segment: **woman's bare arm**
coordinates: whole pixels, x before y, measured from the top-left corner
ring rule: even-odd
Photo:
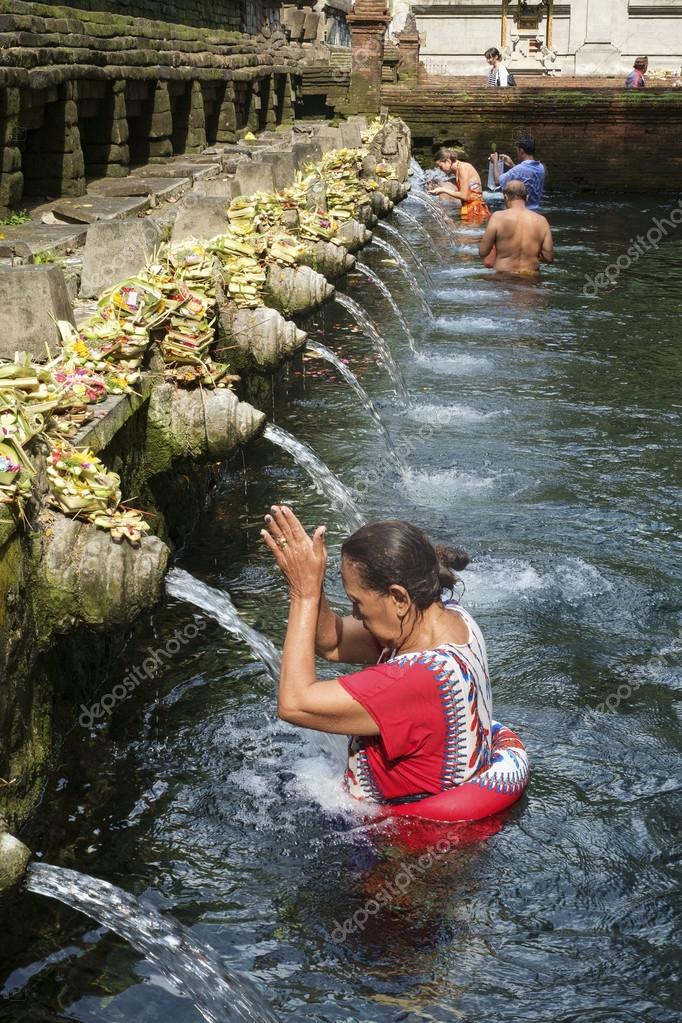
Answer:
[[[319,607],[316,637],[316,651],[318,655],[333,662],[368,664],[375,663],[380,652],[380,647],[369,632],[364,628],[362,623],[351,616],[339,616],[331,608],[323,591]]]
[[[279,716],[290,723],[331,733],[363,735],[379,735],[379,727],[358,701],[354,700],[337,681],[319,682],[316,675],[315,648],[322,598],[322,588],[327,557],[323,527],[318,527],[312,538],[308,536],[291,509],[286,506],[273,506],[272,515],[266,516],[266,527],[261,534],[288,583],[290,596],[289,616],[281,666],[278,705]],[[334,624],[329,616],[335,617],[327,605],[327,614],[323,616],[323,631],[330,631]]]
[[[464,200],[466,199],[467,193],[458,190],[455,184],[448,182],[443,182],[429,189],[430,194],[437,195],[441,194],[446,195],[450,198]]]

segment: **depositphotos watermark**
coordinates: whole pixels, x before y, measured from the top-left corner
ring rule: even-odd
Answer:
[[[666,672],[672,667],[679,663],[682,652],[682,628],[670,646],[654,654],[644,667],[640,668],[629,682],[622,683],[608,694],[598,705],[591,709],[590,714],[594,716],[606,713],[615,713],[623,702],[630,699],[643,685],[651,683],[658,671]]]
[[[616,284],[620,274],[630,269],[644,255],[659,248],[661,241],[668,236],[669,232],[682,225],[682,199],[680,199],[677,206],[672,208],[666,216],[661,218],[653,217],[653,226],[644,234],[640,234],[632,238],[626,251],[620,254],[614,262],[607,265],[602,272],[593,276],[586,274],[586,282],[582,290],[583,295],[588,298],[595,298],[600,290],[604,290]]]
[[[343,943],[349,935],[362,932],[371,916],[375,916],[384,908],[388,907],[399,895],[403,895],[417,879],[422,877],[437,862],[444,862],[446,856],[452,849],[458,837],[457,832],[448,831],[445,838],[441,839],[434,845],[429,845],[424,853],[419,856],[415,863],[402,863],[391,881],[386,881],[365,904],[342,922],[334,921],[335,926],[331,934],[331,940],[338,944]]]
[[[147,648],[147,656],[139,664],[129,668],[122,681],[113,686],[110,692],[103,695],[89,707],[81,703],[81,713],[78,719],[80,725],[85,728],[92,728],[98,721],[111,713],[116,705],[129,697],[141,683],[154,678],[181,649],[197,637],[206,627],[206,622],[200,619],[176,630],[162,647],[155,649]]]

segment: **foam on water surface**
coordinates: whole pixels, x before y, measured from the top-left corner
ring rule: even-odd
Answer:
[[[443,302],[450,301],[460,304],[486,303],[502,301],[510,297],[512,293],[495,287],[484,288],[452,288],[439,288],[432,292],[432,296],[435,300]],[[490,278],[490,284],[496,283],[494,278]]]
[[[612,583],[594,566],[578,557],[561,559],[551,567],[539,568],[526,559],[499,559],[492,557],[485,557],[473,562],[462,575],[466,586],[466,604],[472,608],[506,604],[511,602],[528,601],[541,596],[553,595],[564,601],[576,602],[610,593],[614,588]]]
[[[440,332],[463,334],[475,332],[492,332],[500,330],[500,320],[490,317],[464,314],[459,316],[443,315],[437,317],[434,324],[434,329]]]
[[[443,505],[466,496],[472,497],[492,489],[497,481],[495,476],[478,474],[450,468],[430,471],[410,469],[405,472],[401,483],[396,485],[405,488],[408,498],[420,507],[433,508],[441,508]]]
[[[462,265],[451,265],[433,270],[433,276],[439,279],[445,277],[459,278],[470,277],[486,277],[490,279],[494,279],[491,271],[482,266],[472,266],[462,262]]]
[[[420,351],[415,357],[414,362],[434,373],[440,374],[461,373],[474,373],[490,369],[491,363],[489,358],[463,354],[443,355],[437,352]]]
[[[456,404],[446,405],[425,404],[421,405],[414,405],[408,410],[411,418],[433,426],[444,426],[450,424],[454,421],[473,422],[482,422],[495,419],[510,414],[511,409],[499,409],[486,412],[471,406]]]

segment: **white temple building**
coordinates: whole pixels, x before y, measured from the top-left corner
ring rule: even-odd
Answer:
[[[517,74],[536,74],[594,76],[627,74],[637,56],[648,55],[650,72],[679,74],[682,63],[682,0],[501,0],[495,3],[484,0],[418,0],[410,5],[409,0],[388,0],[394,18],[390,31],[399,31],[411,5],[422,41],[421,60],[431,74],[485,75],[487,67],[482,55],[492,45],[504,52],[506,65]]]

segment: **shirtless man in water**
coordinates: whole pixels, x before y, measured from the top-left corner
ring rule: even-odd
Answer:
[[[503,192],[506,210],[493,212],[479,246],[479,253],[484,259],[484,265],[499,271],[521,274],[536,273],[541,262],[553,262],[553,241],[550,226],[545,217],[526,208],[527,191],[522,181],[513,180],[504,185]]]

